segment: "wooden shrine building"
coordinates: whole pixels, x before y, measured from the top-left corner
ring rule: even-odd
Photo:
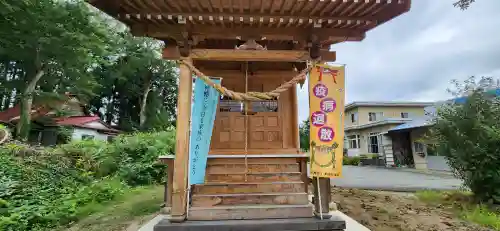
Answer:
[[[291,79],[307,67],[307,61],[335,61],[337,54],[329,49],[332,44],[353,41],[363,41],[368,31],[410,10],[411,0],[88,0],[91,4],[128,25],[134,35],[152,37],[166,42],[162,57],[172,60],[180,60],[176,154],[174,164],[173,185],[173,190],[166,199],[171,206],[172,221],[193,220],[218,220],[313,217],[313,208],[308,199],[307,155],[299,150],[298,110],[305,110],[306,105],[298,105],[295,84],[275,99],[269,100],[238,101],[229,97],[222,97],[219,103],[213,131],[204,185],[194,185],[189,196],[187,188],[189,136],[189,117],[191,113],[192,75],[200,72],[208,76],[222,78],[222,86],[237,92],[269,92]]]

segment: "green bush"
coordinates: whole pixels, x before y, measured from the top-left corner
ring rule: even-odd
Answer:
[[[75,142],[56,147],[55,152],[59,152],[65,156],[70,156],[74,161],[77,168],[86,170],[87,172],[95,177],[100,177],[117,174],[130,185],[144,185],[161,182],[164,175],[165,166],[158,163],[158,156],[165,155],[173,155],[175,146],[175,134],[172,132],[160,132],[156,133],[137,133],[129,135],[123,135],[119,136],[111,143],[100,141],[83,141]]]
[[[118,137],[113,143],[114,152],[119,156],[120,165],[119,174],[121,178],[131,185],[143,185],[155,183],[160,183],[165,174],[164,170],[165,166],[158,163],[158,156],[163,155],[173,155],[175,148],[175,134],[172,132],[162,132],[158,133],[139,133],[132,135]]]
[[[361,154],[359,155],[361,159],[371,159],[379,156],[377,155],[379,154]]]
[[[360,157],[358,156],[350,157],[347,156],[343,157],[343,165],[352,165],[356,166],[359,165],[360,161]]]
[[[500,147],[500,102],[499,98],[490,98],[485,95],[482,90],[476,89],[473,94],[468,97],[467,101],[463,104],[446,105],[439,108],[436,123],[431,130],[431,134],[432,142],[437,144],[437,153],[447,158],[449,164],[456,176],[463,180],[465,185],[474,193],[475,198],[483,202],[494,203],[500,203],[500,157],[499,153]]]
[[[157,162],[159,155],[172,155],[174,148],[174,136],[172,132],[160,132],[158,133],[142,133],[120,136],[112,143],[93,141],[79,141],[53,148],[44,149],[31,147],[24,144],[12,143],[0,146],[0,230],[4,231],[35,230],[53,230],[57,227],[66,225],[89,213],[91,205],[109,201],[122,194],[128,187],[159,183],[164,175],[165,167]]]

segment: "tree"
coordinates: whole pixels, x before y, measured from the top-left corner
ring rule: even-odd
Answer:
[[[95,86],[90,71],[104,57],[109,46],[108,32],[97,16],[83,2],[48,0],[24,0],[14,1],[0,0],[0,14],[2,18],[0,22],[0,53],[7,61],[5,66],[12,64],[19,68],[20,73],[18,82],[22,83],[22,88],[16,94],[21,105],[21,117],[16,128],[18,139],[26,139],[29,133],[33,100],[35,92],[39,86],[41,80],[48,75],[55,76],[61,81],[69,81],[75,85],[79,83]],[[58,86],[51,83],[53,89]]]
[[[146,38],[136,38],[127,33],[121,33],[118,38],[120,47],[113,56],[114,60],[95,69],[95,74],[102,84],[99,96],[94,98],[90,103],[92,113],[98,114],[108,123],[117,124],[119,128],[125,131],[148,130],[163,130],[172,126],[175,120],[175,107],[177,90],[176,73],[174,63],[162,59],[160,52],[162,44],[152,39]]]
[[[310,124],[309,117],[307,120],[303,121],[299,128],[300,140],[300,148],[305,151],[309,151],[310,147]]]
[[[475,2],[475,0],[460,0],[458,1],[453,4],[455,7],[459,7],[460,9],[464,10],[470,7],[471,4]]]
[[[438,109],[435,125],[431,128],[430,137],[433,143],[437,145],[436,149],[439,154],[445,156],[455,175],[464,181],[465,185],[469,187],[477,199],[484,202],[489,202],[500,203],[500,99],[487,94],[491,89],[500,87],[490,78],[482,78],[479,82],[472,78],[462,84],[456,83],[456,90],[453,92],[455,96],[460,96],[468,95],[466,102],[462,104],[445,104]]]
[[[18,104],[22,104],[21,119],[17,128],[18,139],[25,139],[30,129],[31,112],[32,105],[45,104],[55,97],[59,97],[69,92],[86,104],[85,113],[98,115],[106,122],[115,126],[124,131],[151,130],[164,130],[172,127],[175,123],[175,114],[177,87],[175,63],[161,59],[162,42],[147,38],[138,38],[131,35],[120,22],[106,16],[78,0],[70,1],[62,0],[24,0],[14,1],[0,0],[0,15],[7,20],[0,21],[0,112]]]

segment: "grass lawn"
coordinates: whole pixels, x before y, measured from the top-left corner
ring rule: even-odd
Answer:
[[[442,192],[434,191],[422,191],[415,194],[422,201],[437,206],[444,206],[452,210],[463,219],[495,230],[500,231],[500,210],[494,211],[492,208],[485,205],[474,203],[471,192],[453,191],[446,191]]]
[[[90,205],[81,209],[83,218],[82,220],[73,225],[69,228],[62,229],[59,231],[120,231],[129,230],[134,231],[138,229],[142,223],[146,222],[160,212],[160,206],[163,202],[164,189],[163,186],[151,186],[149,187],[137,188],[127,192],[115,200],[107,203]]]

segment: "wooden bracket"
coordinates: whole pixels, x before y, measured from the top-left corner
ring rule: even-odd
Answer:
[[[191,49],[193,42],[191,38],[185,38],[182,42],[178,42],[179,46],[179,52],[180,56],[185,57],[189,57],[191,52]]]

